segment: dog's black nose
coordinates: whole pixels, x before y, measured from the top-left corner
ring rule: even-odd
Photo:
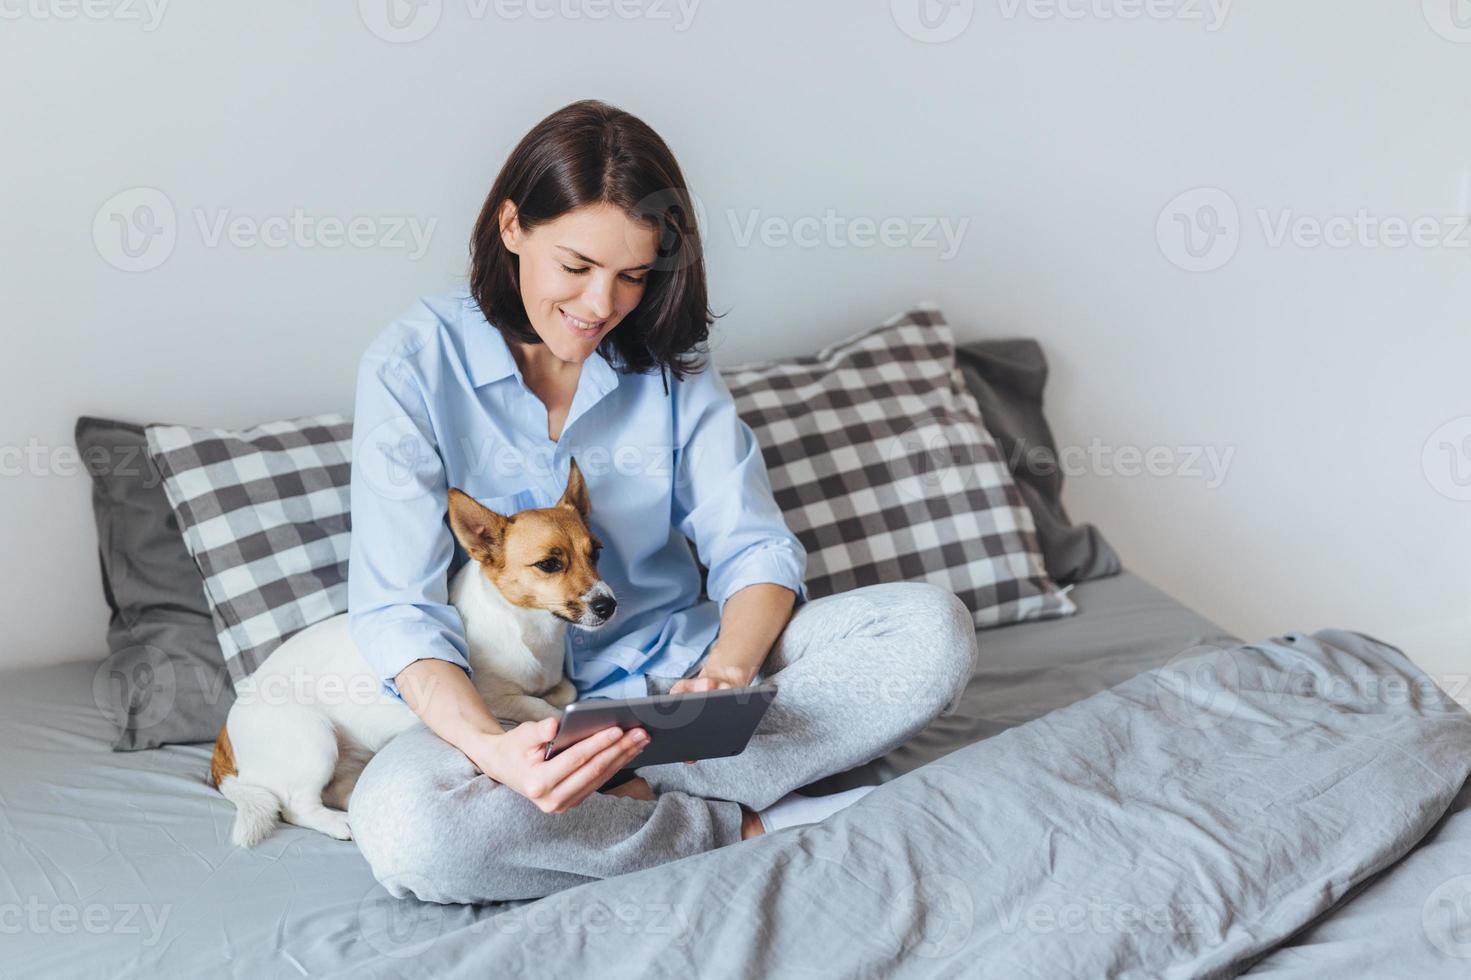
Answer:
[[[610,596],[601,596],[590,602],[590,607],[600,618],[605,620],[611,617],[616,609],[617,605],[616,599]]]

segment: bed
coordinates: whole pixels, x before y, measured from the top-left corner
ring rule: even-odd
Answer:
[[[1159,783],[1177,790],[1194,777],[1249,803],[1259,787],[1310,786],[1259,824],[1269,832],[1253,845],[1211,838],[1207,822],[1173,820],[1142,836],[1126,801],[1104,801],[1108,823],[1047,780],[1055,746],[1075,745],[1071,758],[1113,785],[1128,786],[1126,770],[1105,771],[1106,744],[1151,671],[1201,651],[1236,650],[1242,692],[1260,665],[1307,647],[1324,671],[1369,663],[1383,677],[1419,678],[1409,661],[1373,639],[1335,630],[1248,647],[1135,573],[1125,572],[1074,586],[1078,615],[980,631],[980,666],[960,708],[890,755],[813,787],[822,792],[866,781],[886,784],[831,820],[529,902],[470,908],[391,899],[351,844],[287,826],[251,852],[228,843],[233,808],[206,783],[207,743],[120,754],[109,749],[114,732],[94,693],[95,661],[0,673],[0,977],[256,977],[557,975],[1192,976],[1216,975],[1465,977],[1471,974],[1471,797],[1459,759],[1471,766],[1471,718],[1447,699],[1417,695],[1390,710],[1360,710],[1362,704],[1286,705],[1270,721],[1286,739],[1320,739],[1323,748],[1292,767],[1214,767],[1213,752],[1194,776],[1161,767]],[[1115,873],[1109,860],[1165,841],[1171,861],[1201,855],[1184,879],[1205,908],[1194,932],[1119,919],[1151,872]],[[1054,887],[1097,888],[1116,889],[1112,916],[1042,921],[1013,899]],[[1201,746],[1224,745],[1259,708],[1247,705],[1217,727],[1192,726]],[[1352,778],[1364,808],[1334,835],[1322,824],[1343,810],[1337,793]],[[1087,835],[1053,834],[1064,805],[1092,828]],[[1131,730],[1128,737],[1158,753],[1178,740]],[[1178,817],[1146,787],[1136,791],[1156,816]],[[1010,853],[996,842],[1020,826],[1028,836]],[[1242,812],[1270,814],[1280,795]],[[1073,771],[1068,794],[1087,781],[1088,771]],[[1036,863],[1032,879],[1011,872]]]

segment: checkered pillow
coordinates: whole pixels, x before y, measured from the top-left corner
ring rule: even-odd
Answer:
[[[1047,575],[1032,517],[957,367],[952,332],[933,303],[922,306],[808,356],[750,363],[721,369],[739,412],[760,442],[777,501],[788,524],[808,552],[807,586],[811,599],[873,583],[906,580],[928,581],[949,589],[966,603],[978,628],[1072,614],[1077,608]]]
[[[171,425],[149,425],[145,431],[150,454],[163,477],[164,490],[180,524],[186,546],[203,575],[205,592],[232,681],[238,686],[278,645],[303,628],[347,610],[347,570],[350,525],[349,494],[352,423],[345,416],[334,414],[270,423],[238,431]]]

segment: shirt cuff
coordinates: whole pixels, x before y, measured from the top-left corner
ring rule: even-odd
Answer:
[[[406,704],[406,702],[398,688],[394,679],[401,670],[417,660],[436,659],[456,664],[460,667],[473,682],[473,673],[469,667],[448,656],[422,655],[407,656],[403,663],[396,668],[390,668],[391,674],[382,680],[383,688],[389,695]]]
[[[796,593],[794,610],[810,599],[806,585],[802,578],[802,563],[785,548],[768,548],[749,555],[742,559],[733,577],[721,587],[722,594],[714,597],[722,619],[727,600],[741,589],[754,584],[770,583],[783,586]]]
[[[377,627],[377,634],[365,643],[354,635],[354,640],[380,678],[383,690],[397,700],[406,704],[394,679],[409,664],[421,659],[436,659],[457,664],[473,682],[474,673],[437,624],[428,629],[410,629],[396,628],[393,622],[384,627]],[[366,631],[376,628],[371,622],[362,624]],[[350,635],[358,631],[350,626]]]

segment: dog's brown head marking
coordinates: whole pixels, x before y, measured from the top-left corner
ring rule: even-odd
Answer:
[[[499,515],[455,487],[449,490],[448,511],[452,533],[486,577],[512,605],[530,609],[542,609],[583,628],[600,628],[613,614],[617,604],[610,588],[601,580],[597,565],[603,544],[586,525],[591,506],[586,486],[575,459],[571,461],[568,483],[559,501],[551,507],[527,510],[511,515]]]

